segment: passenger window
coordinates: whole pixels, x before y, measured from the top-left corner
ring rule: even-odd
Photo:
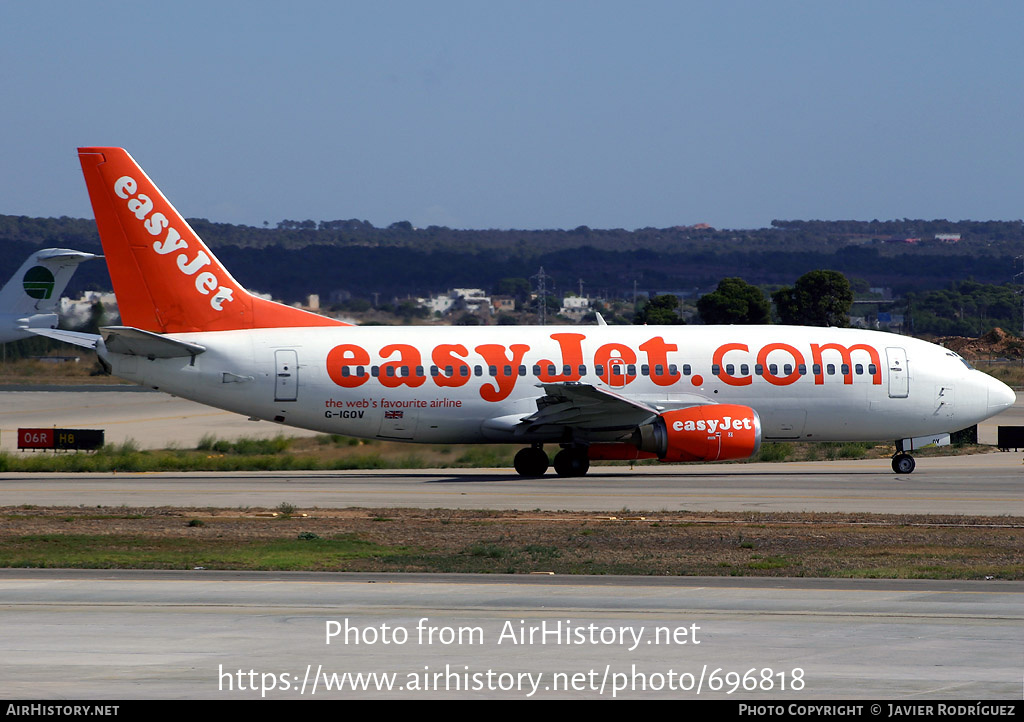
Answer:
[[[538,377],[541,373],[541,369],[540,365],[534,365],[533,368],[533,375]]]
[[[595,371],[596,375],[601,376],[604,374],[604,366],[600,364],[599,364],[595,366]]]
[[[582,376],[586,376],[587,372],[587,367],[584,365],[579,365],[578,368],[578,373],[582,378]]]
[[[421,365],[419,365],[415,367],[415,375],[418,377],[424,377],[424,367]],[[436,367],[433,368],[436,370]]]
[[[350,370],[348,366],[343,366],[341,370],[341,373],[342,377],[349,377],[350,375]]]
[[[658,363],[655,367],[655,375],[659,377],[664,375],[664,369],[663,365],[659,364]]]
[[[726,367],[726,373],[731,376],[735,375],[735,368],[733,364],[727,364]]]
[[[363,377],[365,374],[364,367],[360,366],[359,366],[357,367],[356,368],[356,374],[354,374],[358,377]]]
[[[439,376],[440,372],[439,368],[435,365],[431,365],[430,368],[430,376],[435,377]]]
[[[512,376],[512,367],[509,365],[505,365],[503,370],[506,377],[508,377]]]
[[[447,377],[451,377],[454,375],[453,371],[454,371],[453,367],[449,365],[445,367],[445,374]]]
[[[842,374],[845,375],[849,375],[850,373],[850,368],[849,364],[842,364],[841,369]]]
[[[868,367],[868,373],[874,376],[877,372],[877,366],[874,364],[870,364]]]
[[[806,364],[799,364],[798,369],[800,375],[806,375],[807,371],[807,369]]]
[[[862,364],[856,364],[855,367],[855,373],[858,375],[862,375],[864,372],[864,368]]]
[[[474,375],[478,377],[483,375],[483,371],[481,366],[479,365],[475,365],[474,368]]]
[[[460,366],[459,373],[459,375],[463,377],[467,377],[470,375],[470,371],[468,366]]]
[[[826,366],[826,370],[828,375],[835,375],[835,365],[833,364],[827,364]]]
[[[683,375],[687,376],[691,376],[691,366],[688,364],[683,364]],[[674,374],[674,366],[670,366],[670,372]]]
[[[740,368],[741,376],[745,376],[749,375],[749,365],[747,364],[741,364]]]
[[[783,367],[783,372],[785,376],[788,376],[792,374],[793,368],[791,364],[785,364]]]
[[[555,375],[556,373],[556,367],[553,365],[549,364],[547,368],[547,371],[548,375]]]
[[[497,367],[494,365],[490,365],[488,368],[489,375],[492,377],[496,377],[497,375]]]
[[[716,375],[716,376],[720,374],[720,366],[717,364],[713,364],[711,368],[711,371],[712,375]]]
[[[387,367],[386,368],[386,376],[391,377],[395,376],[395,369],[393,366],[389,366]]]
[[[649,376],[650,374],[650,369],[649,365],[645,364],[644,364],[640,366],[641,370],[641,375],[645,376]]]
[[[526,376],[527,374],[527,367],[524,365],[520,365],[518,368],[518,375],[522,377]]]
[[[567,376],[571,375],[571,366],[569,365],[564,365],[563,368],[562,374],[563,376]]]
[[[408,377],[410,374],[410,367],[404,365],[400,367],[400,373],[401,377]]]
[[[777,364],[770,364],[768,368],[769,368],[770,373],[777,376],[778,374],[778,368]]]
[[[629,364],[627,367],[627,375],[634,376],[636,375],[636,368],[634,364]]]
[[[813,374],[816,375],[821,375],[822,371],[822,369],[821,364],[814,364],[812,367]]]
[[[755,375],[759,376],[763,375],[764,369],[763,365],[761,364],[756,364],[754,368]]]
[[[379,376],[379,367],[377,366],[372,366],[371,369],[371,374],[374,378]]]

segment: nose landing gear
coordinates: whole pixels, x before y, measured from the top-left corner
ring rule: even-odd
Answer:
[[[892,458],[891,466],[894,472],[898,474],[909,474],[913,472],[916,466],[914,458],[905,452],[899,451]]]

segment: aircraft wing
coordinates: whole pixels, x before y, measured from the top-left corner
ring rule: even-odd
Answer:
[[[532,432],[542,427],[568,427],[597,432],[630,431],[647,422],[666,410],[715,403],[709,398],[692,394],[678,394],[669,399],[647,399],[635,397],[628,397],[610,389],[580,382],[565,382],[539,384],[546,394],[536,399],[537,412],[519,419],[515,429],[519,434]]]
[[[565,382],[540,384],[546,394],[536,400],[538,411],[522,419],[521,423],[531,427],[556,425],[601,430],[631,429],[657,415],[659,410],[644,402],[632,400],[613,391],[584,383]]]

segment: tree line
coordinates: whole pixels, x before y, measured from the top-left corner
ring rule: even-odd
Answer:
[[[191,224],[244,286],[292,303],[316,292],[324,304],[346,298],[379,299],[398,308],[403,300],[445,291],[453,287],[481,287],[497,293],[503,278],[529,279],[543,265],[554,278],[549,290],[556,298],[576,289],[581,278],[590,297],[630,299],[634,292],[694,299],[703,295],[704,315],[729,319],[749,312],[748,291],[720,287],[724,279],[742,278],[745,283],[765,289],[774,304],[773,318],[781,320],[794,299],[774,296],[798,276],[825,268],[844,274],[859,289],[887,287],[907,302],[891,311],[911,317],[914,332],[972,334],[995,325],[1020,329],[1020,311],[1010,282],[1020,265],[1016,260],[1024,233],[1020,221],[969,221],[925,220],[857,221],[775,220],[768,229],[729,230],[678,226],[669,228],[537,230],[462,230],[436,226],[417,228],[402,220],[380,229],[366,220],[288,221],[257,227],[190,219]],[[0,215],[0,278],[7,279],[29,253],[44,246],[67,247],[102,254],[93,220]],[[83,263],[69,285],[69,294],[112,288],[104,262]],[[935,233],[961,233],[958,245],[935,242]],[[888,243],[893,238],[921,237],[920,244]]]
[[[764,325],[772,322],[772,302],[780,323],[790,325],[847,327],[850,323],[850,310],[854,301],[854,295],[848,280],[843,274],[832,270],[814,270],[803,275],[791,286],[783,287],[771,295],[771,301],[761,289],[737,277],[729,277],[721,280],[714,291],[700,297],[696,304],[700,322],[709,325]],[[650,298],[636,314],[634,322],[640,324],[680,324],[684,322],[678,311],[679,299],[670,293]]]

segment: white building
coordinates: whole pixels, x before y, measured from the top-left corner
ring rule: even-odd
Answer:
[[[591,301],[588,297],[574,296],[570,296],[562,298],[562,305],[559,314],[578,322],[590,311]]]
[[[86,291],[77,299],[72,299],[65,297],[60,298],[59,314],[66,326],[80,326],[88,323],[91,317],[93,305],[98,302],[102,304],[106,313],[106,323],[110,324],[113,318],[119,318],[116,299],[114,293],[102,293],[94,291]]]
[[[450,290],[444,295],[439,295],[428,298],[417,298],[417,303],[435,313],[446,314],[453,310],[464,310],[475,312],[482,308],[491,309],[491,300],[483,289],[475,288],[456,288]]]

